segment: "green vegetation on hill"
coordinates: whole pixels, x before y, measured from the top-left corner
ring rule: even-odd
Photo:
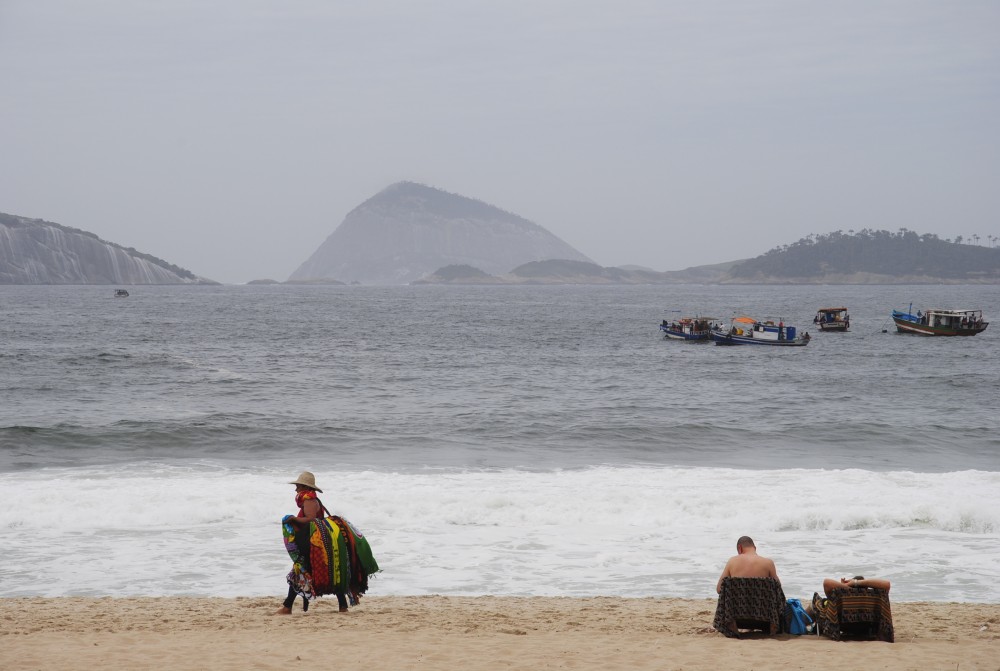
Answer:
[[[901,227],[898,232],[865,229],[857,233],[837,231],[826,235],[811,235],[792,244],[777,247],[762,255],[739,264],[730,271],[730,277],[739,280],[751,280],[755,278],[820,279],[826,276],[840,276],[858,274],[872,274],[892,276],[938,278],[955,281],[994,281],[1000,279],[1000,249],[962,243],[960,237],[954,242],[943,240],[932,234],[922,235]]]
[[[524,264],[512,270],[510,274],[523,278],[585,277],[596,278],[603,278],[609,280],[620,280],[628,276],[630,272],[617,268],[606,268],[593,263],[574,260],[560,259],[535,261]]]
[[[437,270],[433,275],[438,279],[448,281],[462,279],[481,279],[490,277],[488,274],[479,269],[467,264],[456,264],[446,266]]]

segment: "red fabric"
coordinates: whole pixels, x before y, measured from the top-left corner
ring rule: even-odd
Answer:
[[[298,517],[305,517],[304,504],[306,500],[314,499],[318,501],[317,493],[313,490],[305,490],[297,493],[295,499],[296,504],[299,506]]]
[[[310,558],[312,570],[311,573],[313,582],[313,586],[317,594],[327,594],[333,591],[330,582],[330,578],[328,564],[326,560],[326,556],[322,548],[315,545],[311,545],[310,552]]]

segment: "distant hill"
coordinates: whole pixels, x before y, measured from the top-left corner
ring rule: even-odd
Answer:
[[[932,234],[921,235],[905,229],[895,232],[866,229],[856,233],[839,231],[825,235],[808,236],[791,245],[782,246],[733,266],[721,281],[725,283],[823,283],[838,284],[959,283],[1000,283],[1000,249],[943,240]]]
[[[638,275],[660,275],[652,271],[629,271],[621,268],[605,267],[589,262],[560,259],[530,262],[513,269],[509,274],[526,282],[563,283],[607,283],[611,284],[632,283],[631,278]]]
[[[638,266],[624,267],[605,267],[589,262],[559,259],[530,262],[514,268],[508,273],[498,276],[486,274],[482,270],[466,265],[455,265],[441,268],[431,274],[413,282],[413,284],[448,284],[467,285],[500,284],[662,284],[709,283],[719,280],[736,262],[691,268],[681,271],[658,272]]]
[[[488,274],[479,269],[466,264],[457,264],[443,267],[423,278],[414,281],[410,284],[448,284],[467,285],[500,284],[505,283],[502,278]]]
[[[383,190],[351,211],[327,239],[290,277],[290,282],[325,278],[369,284],[403,284],[420,279],[446,266],[467,265],[492,275],[504,273],[524,263],[555,258],[591,262],[587,257],[537,224],[487,203],[412,182],[400,182]]]
[[[217,284],[212,281],[197,276],[187,270],[150,255],[103,240],[92,233],[42,220],[0,213],[0,284],[115,284],[130,285],[153,284]]]

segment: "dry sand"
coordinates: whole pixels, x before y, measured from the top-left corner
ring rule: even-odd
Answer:
[[[336,599],[323,598],[304,615],[297,604],[292,616],[274,616],[279,598],[32,598],[0,599],[0,669],[303,669],[324,668],[385,669],[683,669],[981,669],[1000,670],[1000,604],[893,603],[896,642],[834,642],[813,636],[728,640],[710,628],[715,600],[586,598],[416,597],[370,597],[346,614],[337,613]]]

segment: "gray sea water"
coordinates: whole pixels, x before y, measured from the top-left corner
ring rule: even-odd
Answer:
[[[0,287],[0,543],[10,550],[0,568],[0,594],[280,593],[287,560],[272,522],[292,507],[289,480],[306,468],[315,472],[331,506],[366,528],[385,571],[375,584],[387,593],[709,595],[737,536],[749,532],[784,568],[786,585],[809,595],[822,578],[866,572],[890,577],[904,598],[1000,600],[1000,422],[999,323],[975,338],[926,338],[896,334],[888,316],[893,308],[981,308],[988,319],[1000,316],[1000,286],[327,287],[280,286],[130,287],[130,298],[114,298],[113,287]],[[814,335],[806,348],[721,347],[663,340],[657,328],[661,318],[696,315],[727,318],[739,314],[778,319]],[[818,307],[837,304],[851,309],[851,333],[817,333],[810,322]],[[240,585],[218,580],[212,563],[242,572]],[[70,537],[73,556],[58,555]]]

